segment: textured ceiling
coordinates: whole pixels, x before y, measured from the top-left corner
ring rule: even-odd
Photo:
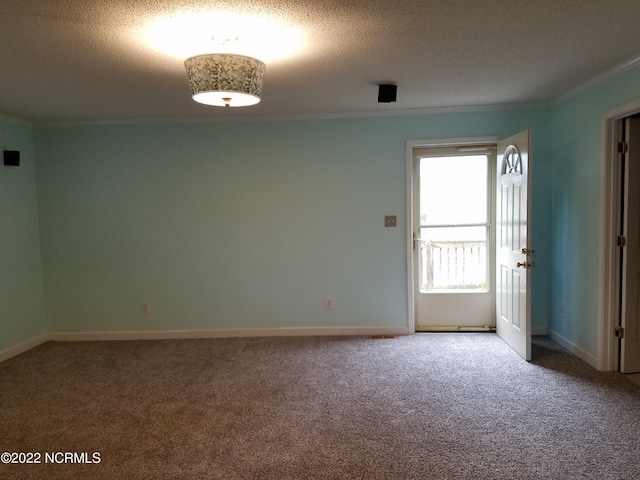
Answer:
[[[0,113],[40,124],[185,119],[281,118],[364,115],[432,109],[546,103],[597,76],[635,58],[640,54],[640,0],[282,0],[247,1],[95,0],[0,0]],[[203,106],[192,101],[182,59],[150,46],[145,33],[154,20],[190,13],[206,18],[217,12],[276,19],[279,24],[296,28],[303,39],[300,49],[284,58],[268,59],[261,104],[239,110]],[[390,104],[377,104],[377,83],[398,83],[398,101]],[[266,29],[256,32],[267,40],[274,35]],[[165,34],[170,46],[181,40]]]

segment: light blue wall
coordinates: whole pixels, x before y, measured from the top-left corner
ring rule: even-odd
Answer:
[[[0,150],[18,150],[20,154],[20,167],[5,167],[0,161],[0,352],[45,333],[46,329],[43,307],[43,296],[35,180],[32,130],[30,126],[0,118]]]
[[[553,155],[554,159],[552,242],[553,259],[550,280],[553,292],[549,328],[593,355],[597,355],[598,299],[598,286],[600,263],[599,226],[601,210],[600,202],[601,188],[601,157],[603,137],[603,113],[615,107],[640,98],[640,68],[635,68],[557,104],[551,111],[554,135]]]
[[[545,109],[441,114],[355,119],[244,123],[32,128],[12,122],[0,121],[1,147],[22,151],[20,168],[0,167],[0,351],[48,331],[107,331],[282,327],[287,326],[405,326],[407,317],[405,186],[405,144],[408,139],[479,136],[507,136],[527,128],[533,129],[534,187],[533,246],[538,254],[533,287],[533,326],[549,328],[594,356],[597,352],[600,188],[600,163],[603,111],[640,98],[640,68],[634,69]],[[383,228],[383,215],[398,214],[398,228]],[[152,315],[144,316],[140,313],[142,301],[152,302]],[[335,310],[324,311],[323,298],[333,296]],[[47,323],[43,311],[41,273],[43,277]],[[39,227],[43,260],[40,264]],[[34,146],[37,169],[34,183]]]
[[[534,275],[534,325],[545,326],[548,314],[550,239],[551,138],[547,110],[507,110],[503,111],[371,118],[243,123],[73,127],[35,129],[37,172],[47,313],[53,331],[117,331],[289,327],[374,326],[405,327],[407,320],[405,185],[405,146],[408,139],[479,136],[507,136],[527,128],[534,130],[534,236],[540,263]],[[383,217],[398,214],[398,228],[384,228]],[[336,309],[328,311],[323,308],[324,297],[333,297]],[[141,302],[151,301],[152,315],[141,315]]]

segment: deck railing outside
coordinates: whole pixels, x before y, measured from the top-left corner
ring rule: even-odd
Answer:
[[[486,243],[482,241],[444,241],[420,240],[420,292],[450,290],[477,290],[486,288]]]

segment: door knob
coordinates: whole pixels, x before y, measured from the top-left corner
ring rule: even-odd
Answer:
[[[517,264],[516,264],[518,268],[525,268],[525,269],[529,268],[533,268],[537,265],[536,264],[535,262],[517,262]]]

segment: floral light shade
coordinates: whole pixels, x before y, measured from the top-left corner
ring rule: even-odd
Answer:
[[[238,107],[254,105],[260,102],[260,96],[262,92],[262,84],[266,66],[262,61],[247,56],[231,54],[206,54],[188,58],[184,63],[193,98],[197,102],[208,105],[231,107]]]

